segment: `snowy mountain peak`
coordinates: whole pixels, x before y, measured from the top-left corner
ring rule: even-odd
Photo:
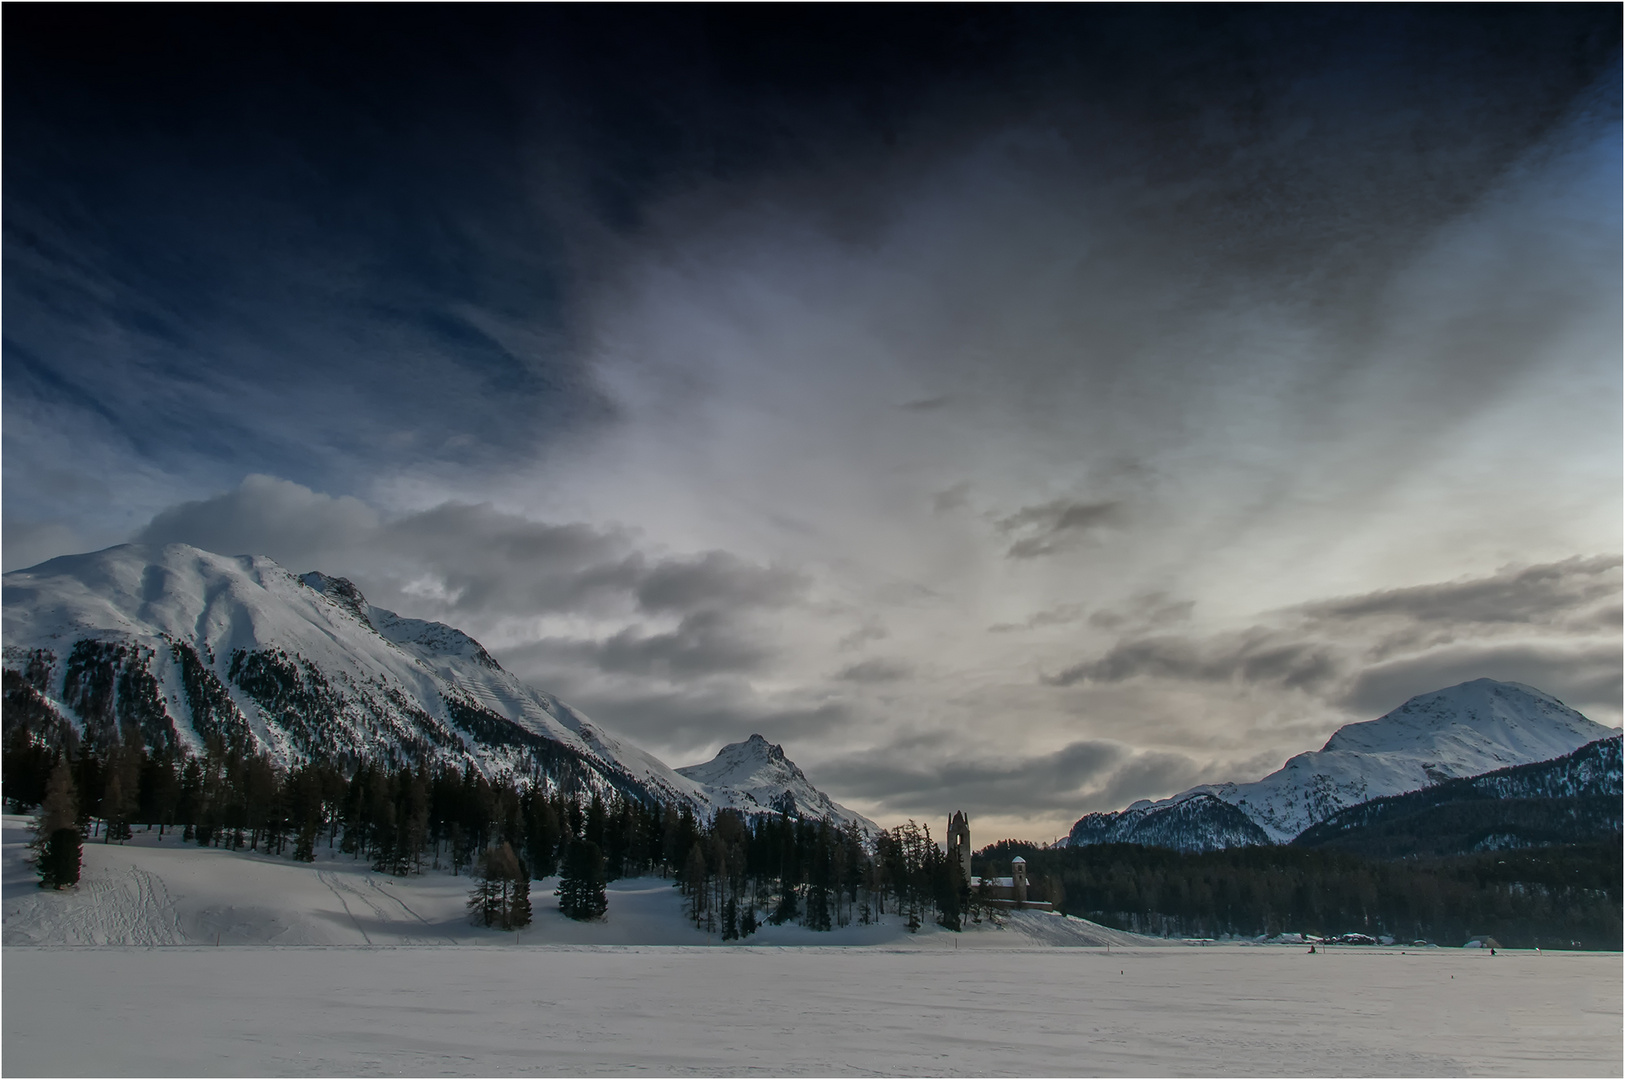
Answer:
[[[1493,743],[1510,755],[1540,760],[1570,752],[1568,742],[1577,737],[1588,743],[1608,731],[1543,691],[1524,684],[1481,678],[1412,698],[1379,719],[1344,726],[1330,737],[1322,752],[1384,753],[1428,747],[1444,755],[1457,747]],[[1566,747],[1557,753],[1547,753],[1554,746]]]
[[[4,576],[4,657],[6,669],[22,676],[14,692],[32,695],[29,705],[88,736],[111,739],[133,716],[153,747],[185,746],[197,752],[212,735],[268,752],[287,765],[314,757],[430,758],[471,764],[488,773],[541,771],[550,782],[712,809],[702,789],[638,748],[622,743],[552,696],[531,688],[500,667],[472,637],[444,624],[405,618],[369,604],[351,581],[315,572],[298,577],[264,556],[223,557],[182,544],[159,546],[128,545],[60,558]]]
[[[753,733],[746,742],[746,746],[756,749],[765,754],[770,760],[785,760],[782,745],[769,743],[762,735]]]
[[[829,818],[841,823],[855,822],[863,832],[870,834],[880,831],[873,822],[839,805],[812,785],[800,768],[785,756],[782,746],[770,742],[759,734],[752,734],[747,740],[725,745],[711,761],[676,769],[678,774],[703,786],[718,807],[732,807],[746,813],[781,812],[814,819]]]
[[[1482,678],[1414,697],[1378,719],[1343,726],[1318,750],[1295,755],[1281,769],[1256,782],[1203,785],[1163,800],[1139,802],[1116,814],[1086,816],[1073,829],[1072,843],[1098,843],[1097,836],[1116,836],[1131,825],[1139,832],[1156,826],[1169,836],[1178,831],[1161,822],[1178,820],[1193,846],[1213,843],[1209,836],[1235,835],[1234,823],[1220,822],[1216,813],[1193,813],[1203,806],[1194,797],[1207,795],[1244,813],[1274,842],[1284,842],[1346,808],[1372,799],[1415,791],[1443,781],[1558,758],[1616,732],[1575,711],[1547,693],[1523,684]]]

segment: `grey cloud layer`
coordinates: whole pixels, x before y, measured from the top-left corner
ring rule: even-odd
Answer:
[[[1528,682],[1570,699],[1572,704],[1618,705],[1621,674],[1619,606],[1621,558],[1599,555],[1534,566],[1510,566],[1484,577],[1370,593],[1313,603],[1279,613],[1270,623],[1207,635],[1157,634],[1126,638],[1100,656],[1042,677],[1056,687],[1162,679],[1275,686],[1329,699],[1351,709],[1389,708],[1410,694],[1484,675]]]
[[[1198,762],[1184,755],[1159,751],[1139,752],[1115,742],[1082,739],[1051,752],[1019,757],[1000,756],[984,760],[960,758],[943,761],[932,747],[913,742],[887,747],[884,752],[832,760],[821,769],[837,787],[894,815],[911,813],[923,806],[962,809],[974,815],[1011,816],[1037,809],[1075,816],[1086,809],[1122,806],[1139,798],[1164,794],[1196,783],[1202,772]]]

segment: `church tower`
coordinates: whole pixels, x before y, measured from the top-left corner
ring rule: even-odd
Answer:
[[[948,857],[951,863],[956,863],[960,866],[964,881],[968,884],[971,878],[971,847],[968,820],[962,811],[956,811],[949,820],[946,837]]]

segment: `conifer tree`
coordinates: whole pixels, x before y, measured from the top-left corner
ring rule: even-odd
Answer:
[[[557,894],[561,913],[573,919],[584,921],[600,918],[607,911],[606,879],[603,855],[597,845],[588,840],[574,840],[568,846]]]

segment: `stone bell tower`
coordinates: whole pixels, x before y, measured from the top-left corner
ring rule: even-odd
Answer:
[[[964,882],[969,884],[971,876],[971,854],[970,833],[966,816],[962,811],[956,811],[950,819],[946,833],[947,852],[950,863],[957,863],[961,869]]]
[[[1018,906],[1027,902],[1028,882],[1025,858],[1018,856],[1012,860],[1012,875],[1013,897]]]

